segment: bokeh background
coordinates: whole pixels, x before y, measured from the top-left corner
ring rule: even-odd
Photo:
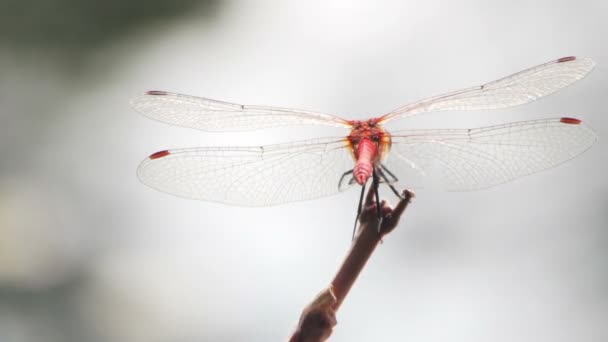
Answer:
[[[129,97],[147,89],[162,89],[243,103],[295,107],[359,118],[378,115],[415,100],[491,80],[562,56],[575,55],[593,57],[599,65],[589,77],[553,96],[520,108],[487,112],[431,114],[392,126],[468,127],[526,119],[569,115],[583,118],[601,137],[594,147],[580,157],[557,168],[483,191],[456,194],[421,190],[397,230],[379,247],[340,311],[332,341],[608,341],[608,193],[607,160],[608,4],[605,0],[469,1],[147,1],[0,0],[0,342],[96,342],[279,341],[287,339],[304,305],[330,280],[348,247],[358,192],[354,191],[328,198],[267,208],[241,208],[181,199],[155,191],[138,182],[134,172],[141,159],[159,149],[196,146],[262,144],[337,133],[310,127],[275,129],[264,132],[213,134],[164,125],[136,114],[128,105]]]

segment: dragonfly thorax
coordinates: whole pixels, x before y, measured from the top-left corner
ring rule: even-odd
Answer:
[[[391,142],[390,134],[383,129],[379,123],[379,119],[375,118],[363,121],[355,120],[349,121],[352,127],[351,131],[347,138],[351,148],[351,152],[355,160],[359,161],[362,156],[361,154],[362,150],[367,150],[371,147],[367,144],[372,143],[375,147],[373,153],[370,157],[370,162],[377,163],[385,157],[390,148]]]

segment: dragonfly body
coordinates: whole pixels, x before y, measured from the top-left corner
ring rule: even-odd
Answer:
[[[355,184],[363,186],[371,179],[390,184],[403,180],[406,186],[416,189],[419,184],[400,176],[407,170],[432,180],[438,187],[451,191],[476,190],[496,185],[556,166],[584,152],[596,141],[596,134],[579,119],[567,117],[540,119],[467,129],[412,129],[389,132],[383,128],[387,123],[427,112],[500,109],[525,104],[553,93],[585,77],[596,64],[589,58],[564,57],[485,84],[421,100],[368,120],[347,120],[337,116],[301,110],[261,106],[249,106],[162,91],[150,91],[131,100],[131,104],[136,110],[149,117],[166,123],[208,131],[237,131],[299,125],[322,125],[346,128],[348,132],[340,136],[314,139],[259,147],[205,147],[159,151],[146,158],[138,167],[138,176],[146,184],[156,189],[183,197],[245,206],[263,206],[310,199],[336,194]],[[351,181],[342,182],[348,174]]]
[[[390,134],[382,128],[377,117],[366,121],[358,121],[354,120],[349,122],[353,127],[347,138],[348,143],[352,152],[355,163],[353,170],[353,179],[360,185],[365,184],[372,175],[374,169],[386,155],[390,148]]]

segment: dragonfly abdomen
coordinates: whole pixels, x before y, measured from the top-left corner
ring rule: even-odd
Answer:
[[[373,162],[376,158],[377,150],[377,145],[368,139],[362,139],[358,144],[356,148],[356,154],[357,160],[354,168],[353,169],[353,176],[359,185],[364,185],[372,174],[373,170]]]

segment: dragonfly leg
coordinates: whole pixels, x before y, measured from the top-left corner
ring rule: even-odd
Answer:
[[[384,164],[380,164],[381,168],[377,170],[382,174],[386,175],[387,174],[392,178],[389,182],[387,178],[389,177],[385,177],[385,179],[387,182],[392,183],[398,182],[399,180]],[[386,174],[383,173],[386,172]]]
[[[352,236],[352,240],[354,240],[357,224],[362,211],[363,199],[365,191],[366,185],[367,184],[363,184],[362,186],[360,198],[357,211],[356,217],[353,229]]]
[[[376,169],[374,169],[372,175],[372,181],[373,179],[372,185],[374,188],[375,197],[377,213],[378,217],[378,232],[380,232],[380,228],[382,223],[382,209],[380,205],[379,190],[379,180],[378,175],[376,171]]]
[[[398,192],[392,184],[398,180],[384,165],[380,165],[383,167],[378,169],[377,170],[377,171],[380,177],[384,180],[387,185],[391,190],[399,199],[403,200],[404,196]],[[384,171],[386,171],[390,176],[394,178],[394,180],[390,182]]]
[[[340,189],[342,188],[342,184],[344,180],[344,179],[347,175],[351,175],[353,172],[352,168],[351,170],[348,171],[344,173],[343,174],[340,179],[338,185],[338,189]],[[350,185],[350,182],[349,183]]]

